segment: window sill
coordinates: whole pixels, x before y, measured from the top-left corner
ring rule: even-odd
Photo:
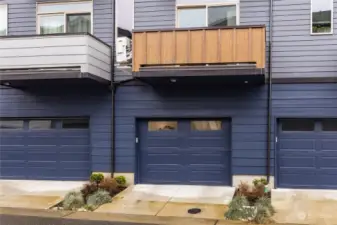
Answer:
[[[311,36],[316,36],[327,35],[331,35],[335,34],[332,32],[330,33],[310,33]]]

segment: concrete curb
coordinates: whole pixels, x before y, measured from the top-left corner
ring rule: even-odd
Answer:
[[[6,215],[27,216],[49,218],[57,218],[69,220],[86,220],[112,222],[123,222],[136,223],[147,224],[170,225],[234,225],[247,225],[251,223],[237,221],[222,220],[208,219],[192,218],[178,217],[152,216],[142,215],[120,214],[107,213],[89,212],[60,211],[36,209],[14,208],[0,207],[0,215]],[[272,225],[300,225],[298,224],[286,224],[276,223]]]
[[[30,216],[41,217],[58,218],[62,218],[75,212],[70,211],[58,211],[54,210],[36,209],[20,208],[0,207],[0,216],[1,214],[12,215]]]

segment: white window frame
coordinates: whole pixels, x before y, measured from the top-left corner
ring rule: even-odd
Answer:
[[[94,6],[93,1],[88,1],[82,0],[84,1],[73,1],[65,2],[49,3],[45,3],[37,2],[36,5],[36,22],[37,20],[36,27],[36,33],[39,34],[40,34],[40,17],[54,15],[63,15],[64,17],[64,28],[63,33],[66,33],[67,25],[67,15],[82,14],[90,13],[91,25],[91,32],[89,33],[93,34],[94,29],[93,24],[94,26],[93,19],[93,8]],[[38,6],[41,5],[58,5],[63,4],[65,5],[70,3],[71,4],[82,3],[85,2],[91,2],[92,4],[90,11],[80,11],[82,10],[74,11],[57,11],[49,13],[39,13],[38,10]]]
[[[235,1],[237,2],[232,1],[234,2],[220,3],[209,3],[191,4],[177,4],[176,7],[176,25],[175,23],[176,28],[180,28],[179,23],[178,9],[189,9],[200,8],[205,7],[206,11],[205,15],[205,19],[207,26],[205,27],[208,27],[208,9],[209,7],[218,6],[236,6],[236,24],[237,26],[240,25],[240,13],[239,2]]]
[[[5,36],[9,35],[8,34],[8,5],[6,4],[0,4],[0,8],[4,8],[5,9],[6,21],[6,32]]]
[[[329,35],[333,34],[334,27],[333,23],[334,25],[334,0],[330,0],[331,8],[331,32],[327,33],[313,33],[312,25],[313,21],[312,22],[313,18],[313,13],[312,0],[310,0],[310,9],[311,7],[310,12],[310,31],[311,35]]]

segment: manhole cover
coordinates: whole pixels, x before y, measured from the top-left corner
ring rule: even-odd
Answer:
[[[188,210],[188,213],[191,214],[197,214],[201,212],[201,209],[199,208],[192,208]]]

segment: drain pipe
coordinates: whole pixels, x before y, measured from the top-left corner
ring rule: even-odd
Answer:
[[[269,52],[268,61],[269,59],[268,66],[268,70],[269,74],[268,79],[268,91],[267,96],[268,94],[267,101],[267,159],[266,166],[267,174],[267,178],[268,184],[270,181],[271,167],[270,163],[271,157],[271,141],[272,143],[271,137],[271,133],[272,127],[271,129],[272,111],[272,59],[273,29],[273,0],[270,0],[270,4],[269,5],[270,9],[269,14]]]
[[[112,19],[113,31],[114,29],[113,36],[113,41],[111,47],[111,82],[110,86],[111,90],[111,108],[112,106],[111,113],[111,168],[110,170],[111,176],[112,178],[115,170],[115,96],[116,92],[115,77],[115,41],[116,33],[115,35],[116,29],[116,24],[115,20],[116,20],[115,16],[116,8],[115,0],[111,0],[113,14]]]

